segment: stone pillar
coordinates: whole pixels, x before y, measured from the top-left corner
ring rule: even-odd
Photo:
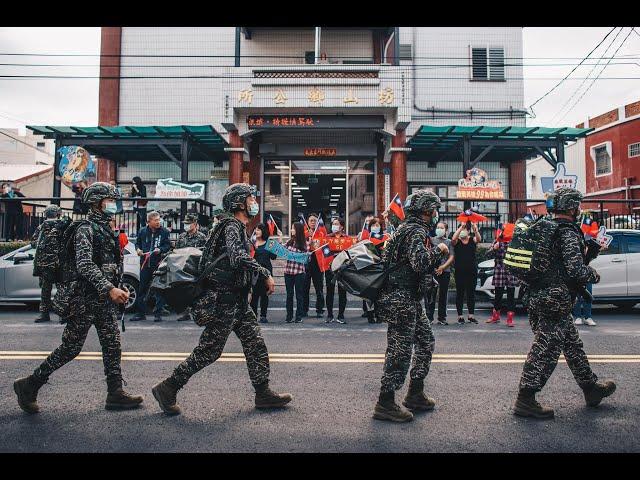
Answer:
[[[239,183],[243,181],[243,153],[239,151],[229,152],[229,184]],[[237,130],[235,130],[230,132],[229,137],[229,146],[232,148],[243,148],[243,142]]]
[[[391,152],[391,198],[393,198],[397,192],[400,196],[403,201],[407,198],[407,170],[406,166],[407,156],[407,152]],[[406,148],[406,141],[405,130],[396,130],[396,134],[392,139],[392,148]]]
[[[526,160],[517,160],[509,164],[509,198],[514,199],[524,199],[527,197],[526,190]],[[511,203],[509,206],[509,220],[513,222],[518,218],[524,216],[527,212],[527,206],[525,201],[521,203]]]

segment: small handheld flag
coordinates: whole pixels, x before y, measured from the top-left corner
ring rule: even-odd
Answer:
[[[599,232],[599,224],[590,217],[584,215],[581,224],[581,230],[587,237],[591,237],[596,238]]]
[[[369,239],[372,243],[372,244],[377,246],[378,245],[387,241],[390,237],[390,235],[386,233],[378,232],[380,233],[371,233]]]
[[[319,240],[323,238],[327,235],[327,231],[323,220],[321,216],[319,216],[316,225],[316,227],[312,235],[312,240]]]
[[[366,219],[365,221],[363,224],[363,225],[360,238],[362,240],[369,239],[370,237],[370,233],[367,227],[367,224]]]
[[[319,267],[321,272],[327,271],[330,267],[331,263],[335,257],[335,254],[331,252],[331,250],[327,243],[319,248],[314,252]]]
[[[402,203],[398,194],[396,194],[391,202],[386,209],[392,212],[401,220],[405,220],[405,215]]]
[[[460,223],[467,223],[465,222],[477,223],[482,222],[487,220],[488,218],[475,212],[470,209],[468,209],[458,215],[457,220]]]

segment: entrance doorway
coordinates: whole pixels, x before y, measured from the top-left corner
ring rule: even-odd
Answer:
[[[325,158],[310,160],[265,160],[264,165],[263,210],[265,214],[265,220],[272,216],[285,236],[289,236],[290,224],[302,216],[307,219],[310,214],[321,215],[329,231],[331,219],[338,217],[344,219],[348,235],[355,235],[361,230],[365,217],[375,212],[375,160],[338,160]]]

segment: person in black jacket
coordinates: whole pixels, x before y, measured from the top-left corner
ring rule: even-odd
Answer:
[[[259,223],[255,229],[255,238],[254,245],[255,253],[254,258],[259,264],[265,268],[272,274],[273,269],[271,261],[277,259],[276,255],[266,250],[266,244],[269,237],[269,233],[267,228],[264,223]],[[260,301],[260,323],[268,323],[267,316],[267,312],[269,303],[269,299],[266,287],[264,282],[257,281],[253,286],[250,305],[256,316],[258,304]]]
[[[147,218],[147,200],[133,200],[133,209],[137,216],[137,232],[139,233]],[[147,195],[146,187],[139,176],[135,176],[132,180],[132,187],[130,197],[146,197]]]
[[[13,201],[9,202],[5,202],[6,221],[5,222],[5,240],[15,240],[22,239],[22,228],[24,216],[22,204],[20,201]],[[2,183],[2,193],[0,196],[3,198],[7,198],[26,197],[18,190],[14,190],[9,183]]]
[[[141,269],[139,290],[135,303],[136,314],[129,321],[138,321],[146,319],[146,308],[145,299],[153,277],[153,273],[160,263],[162,257],[170,251],[171,245],[169,238],[169,230],[161,226],[160,221],[160,213],[153,211],[147,215],[147,226],[141,229],[136,239],[136,251],[140,258]],[[161,295],[155,294],[154,321],[158,322],[162,320],[162,313],[169,313],[163,310],[165,302]]]

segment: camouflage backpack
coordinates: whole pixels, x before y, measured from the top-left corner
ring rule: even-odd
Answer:
[[[33,266],[33,275],[38,276],[47,275],[56,278],[60,277],[62,263],[63,249],[63,237],[69,226],[72,222],[68,216],[57,220],[48,220],[44,223],[37,240]]]

